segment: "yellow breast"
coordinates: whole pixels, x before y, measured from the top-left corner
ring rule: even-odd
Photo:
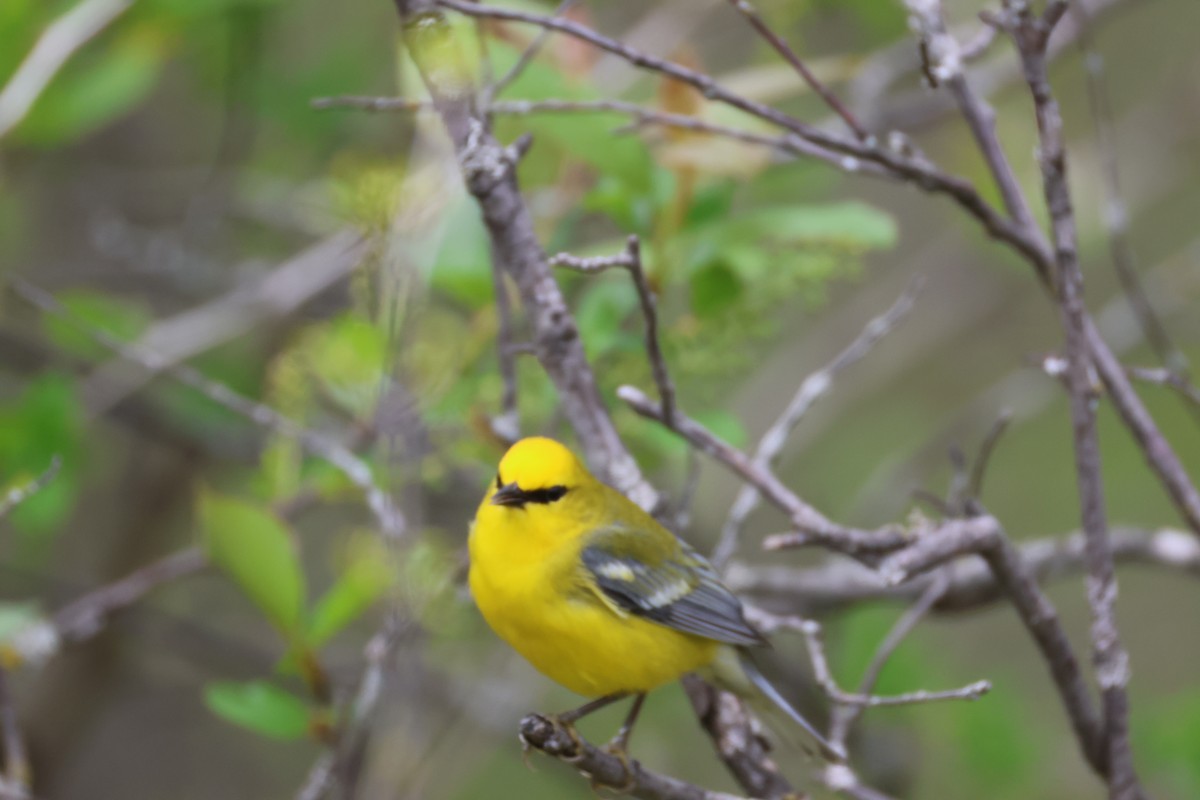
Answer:
[[[579,543],[563,548],[561,538],[554,549],[530,547],[533,531],[525,531],[516,553],[506,532],[489,528],[484,535],[477,524],[470,537],[470,587],[476,602],[490,626],[537,669],[556,682],[584,696],[594,697],[619,692],[646,692],[712,662],[720,643],[677,631],[631,615],[619,613],[578,585]]]

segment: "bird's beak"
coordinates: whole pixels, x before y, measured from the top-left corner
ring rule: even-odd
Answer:
[[[526,494],[515,481],[502,486],[493,494],[490,502],[494,505],[507,506],[523,507],[527,501]]]

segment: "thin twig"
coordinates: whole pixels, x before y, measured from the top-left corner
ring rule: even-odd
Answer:
[[[490,114],[504,116],[523,116],[536,114],[615,113],[627,115],[639,126],[657,126],[713,135],[764,147],[789,156],[810,157],[833,163],[851,171],[883,178],[894,178],[886,169],[872,162],[848,160],[844,155],[809,142],[792,133],[766,134],[711,122],[692,116],[667,112],[620,100],[585,100],[546,99],[495,101],[486,109]],[[430,103],[402,98],[363,96],[339,96],[314,99],[311,104],[316,109],[348,108],[374,112],[413,112],[431,109]]]
[[[934,576],[933,580],[916,601],[899,618],[878,646],[855,692],[860,696],[872,695],[883,669],[895,651],[946,592],[949,584],[949,578],[944,571]],[[829,732],[830,741],[844,748],[851,732],[867,704],[841,704],[833,709]],[[990,689],[990,682],[980,681],[967,688],[980,688],[985,685]]]
[[[834,523],[784,485],[768,468],[756,463],[748,456],[725,442],[706,428],[677,409],[672,422],[668,423],[661,414],[661,409],[637,388],[625,385],[618,388],[616,395],[641,416],[661,423],[752,485],[769,501],[788,514],[797,531],[787,545],[814,544],[861,558],[867,558],[902,547],[908,541],[905,532],[897,526],[889,526],[873,531],[855,529]]]
[[[0,499],[0,520],[4,519],[17,507],[39,492],[55,478],[61,466],[61,458],[56,454],[51,460],[50,464],[42,474],[27,483],[10,488]]]
[[[50,24],[0,93],[0,140],[22,121],[42,93],[66,62],[84,45],[132,6],[134,0],[84,0]]]
[[[995,580],[1013,604],[1030,634],[1039,648],[1055,683],[1082,751],[1094,769],[1101,774],[1105,773],[1104,729],[1082,675],[1079,664],[1054,607],[1037,584],[1036,577],[1007,537],[996,519],[986,515],[946,521],[922,535],[915,536],[911,545],[888,556],[879,564],[878,572],[885,584],[898,585],[921,573],[964,555],[978,554],[985,560]]]
[[[1184,376],[1174,372],[1167,368],[1149,368],[1131,367],[1127,369],[1128,375],[1138,380],[1172,389],[1193,405],[1200,407],[1200,390],[1195,386]]]
[[[548,40],[552,31],[548,28],[540,30],[527,47],[523,50],[518,59],[508,71],[490,86],[486,88],[485,108],[493,105],[491,101],[518,79],[537,56]],[[563,17],[578,0],[562,0],[554,13],[554,17]]]
[[[212,380],[186,364],[166,363],[154,353],[142,351],[76,318],[49,293],[25,281],[13,281],[14,290],[21,298],[42,311],[59,316],[95,341],[133,363],[142,365],[152,372],[161,371],[227,409],[272,432],[294,439],[315,456],[323,459],[339,470],[353,484],[361,490],[384,535],[394,537],[402,536],[405,526],[404,517],[385,490],[376,483],[369,465],[343,444],[325,435],[308,429],[272,408],[238,393],[225,384]]]
[[[734,592],[802,609],[809,617],[829,614],[871,601],[914,602],[935,579],[932,575],[914,577],[897,586],[883,580],[878,571],[852,561],[833,559],[819,567],[799,568],[780,565],[748,565],[733,561],[725,570],[722,578]],[[1115,562],[1124,565],[1137,565],[1174,571],[1200,579],[1200,540],[1180,529],[1145,530],[1134,528],[1116,528],[1111,531]],[[978,610],[1005,599],[1006,593],[986,564],[968,551],[966,558],[955,561],[945,591],[933,608],[934,613],[955,614]],[[1039,585],[1070,577],[1086,571],[1083,532],[1025,541],[1019,547],[1020,560]]]
[[[860,140],[866,140],[869,135],[865,128],[835,94],[814,75],[781,36],[776,33],[762,18],[747,0],[729,0],[730,3],[770,45],[802,78],[817,95],[838,115]]]
[[[1065,0],[1051,0],[1042,16],[1037,16],[1026,6],[1011,9],[1003,23],[1016,44],[1033,100],[1039,136],[1039,158],[1056,257],[1058,297],[1066,341],[1067,379],[1074,434],[1075,461],[1089,573],[1087,594],[1092,613],[1091,631],[1093,660],[1104,706],[1104,770],[1112,800],[1132,800],[1144,796],[1133,763],[1129,731],[1127,686],[1130,674],[1129,657],[1120,640],[1115,609],[1117,586],[1107,519],[1096,423],[1095,397],[1090,371],[1082,274],[1078,259],[1075,221],[1066,171],[1067,167],[1063,121],[1047,75],[1046,46],[1054,26],[1069,7]]]
[[[77,642],[90,638],[102,629],[108,616],[133,604],[154,589],[205,569],[209,564],[207,555],[198,547],[191,547],[176,552],[140,568],[121,579],[81,596],[53,614],[51,621],[58,636],[63,642]]]
[[[565,416],[570,422],[596,475],[628,496],[641,507],[649,509],[657,507],[658,494],[646,480],[617,433],[600,394],[579,337],[577,325],[552,274],[535,231],[532,216],[517,187],[514,167],[522,151],[499,146],[472,100],[472,87],[461,85],[461,76],[447,76],[445,47],[454,47],[447,25],[431,0],[395,0],[406,44],[452,142],[466,186],[479,205],[495,256],[514,279],[530,321],[539,362],[557,389]],[[461,64],[462,52],[450,61]]]
[[[639,238],[632,234],[627,241],[625,252],[617,256],[609,257],[580,258],[567,253],[560,253],[550,258],[549,263],[583,273],[598,273],[613,267],[620,267],[629,271],[636,288],[646,328],[646,350],[659,396],[661,417],[669,424],[675,417],[675,388],[667,367],[660,345],[655,295],[649,285],[641,259]]]
[[[919,704],[949,700],[976,700],[991,690],[991,682],[983,680],[952,690],[934,692],[923,690],[897,695],[888,696],[846,692],[839,687],[831,672],[825,651],[822,627],[816,621],[792,617],[780,618],[779,626],[793,629],[804,635],[816,680],[828,697],[835,703],[862,708]]]
[[[834,378],[844,369],[864,357],[878,341],[885,337],[911,310],[922,284],[919,278],[899,297],[887,311],[871,320],[855,340],[827,364],[804,379],[787,407],[762,436],[752,458],[754,463],[773,468],[791,432],[816,401],[831,389]],[[742,525],[759,503],[761,495],[753,485],[747,483],[739,490],[711,557],[712,563],[719,567],[735,552]]]
[[[982,513],[981,500],[985,475],[999,439],[1007,429],[1012,419],[1012,413],[1003,409],[985,436],[971,468],[969,480],[966,487],[965,511],[973,515]]]

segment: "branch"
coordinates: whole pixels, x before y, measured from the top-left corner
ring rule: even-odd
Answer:
[[[781,798],[792,796],[793,788],[769,755],[770,746],[764,737],[762,728],[758,720],[748,712],[743,702],[734,694],[720,689],[694,675],[683,677],[682,683],[699,722],[711,739],[717,755],[740,785],[754,797]]]
[[[0,662],[40,664],[59,652],[64,644],[87,640],[102,630],[109,616],[133,604],[157,587],[203,570],[208,564],[207,556],[197,547],[179,551],[141,568],[119,580],[81,596],[46,619],[35,621],[17,630],[0,643]]]
[[[499,95],[520,77],[536,57],[550,37],[551,29],[542,29],[533,39],[510,69],[486,90],[485,105],[490,106],[491,100]],[[577,0],[562,0],[554,13],[554,17],[562,17],[576,4]]]
[[[131,362],[140,365],[152,372],[159,371],[195,390],[219,405],[274,433],[296,440],[313,455],[323,459],[341,472],[350,482],[361,490],[384,535],[391,537],[402,536],[406,524],[402,513],[394,504],[387,492],[376,483],[369,465],[343,444],[325,435],[308,429],[272,408],[238,393],[226,385],[208,378],[198,371],[186,365],[166,362],[154,353],[145,352],[77,319],[50,294],[24,281],[14,281],[13,288],[19,296],[36,308],[60,317],[93,340]]]
[[[889,179],[895,177],[884,168],[872,162],[848,160],[843,154],[809,142],[792,133],[766,134],[711,122],[692,116],[667,112],[620,100],[585,100],[546,99],[496,101],[485,107],[488,114],[506,116],[523,116],[536,114],[615,113],[627,115],[639,126],[657,125],[668,128],[708,134],[769,148],[789,156],[810,157],[833,164],[844,170]],[[313,99],[311,106],[320,110],[346,108],[375,112],[414,112],[430,109],[430,104],[403,98],[362,96],[338,96]]]
[[[848,126],[859,140],[866,140],[869,134],[848,108],[811,71],[788,45],[762,18],[747,0],[729,0],[730,4],[740,13],[759,34],[802,78],[809,86]]]
[[[0,499],[0,520],[4,519],[16,508],[39,492],[55,478],[61,466],[61,459],[56,454],[51,460],[50,464],[42,474],[27,483],[10,488]]]
[[[743,800],[732,795],[706,790],[678,779],[646,770],[635,760],[629,762],[629,773],[622,760],[581,739],[576,740],[551,717],[531,713],[520,721],[520,737],[523,744],[565,762],[591,779],[594,786],[609,788],[646,800]]]
[[[23,62],[0,92],[0,140],[23,120],[38,98],[62,67],[74,53],[132,6],[133,0],[84,0],[48,26]]]
[[[1200,390],[1190,383],[1186,376],[1172,371],[1166,368],[1151,369],[1147,368],[1131,367],[1127,369],[1127,374],[1132,378],[1172,389],[1185,399],[1196,407],[1200,407]]]
[[[878,571],[852,561],[830,561],[822,566],[807,568],[731,563],[722,574],[725,582],[734,592],[791,608],[800,607],[809,617],[829,614],[867,601],[914,602],[937,579],[928,575],[912,577],[898,586],[885,582]],[[1141,565],[1177,571],[1200,579],[1200,541],[1183,530],[1165,529],[1154,531],[1118,527],[1111,531],[1114,559],[1118,564]],[[932,613],[945,614],[975,611],[1007,598],[1004,589],[982,559],[975,559],[970,552],[965,559],[954,561],[954,568],[946,578],[946,589],[931,609]],[[1021,561],[1039,585],[1074,576],[1086,570],[1083,532],[1028,541],[1017,547]]]
[[[655,296],[647,280],[640,256],[640,242],[635,234],[628,238],[625,252],[615,257],[581,258],[565,253],[559,253],[550,259],[550,266],[560,266],[582,273],[597,273],[613,267],[620,267],[629,271],[636,288],[646,326],[646,350],[660,399],[660,412],[664,420],[673,420],[675,412],[675,387],[670,377],[660,345]]]
[[[1099,774],[1105,774],[1104,727],[1096,712],[1076,658],[1054,607],[1038,586],[1036,579],[995,518],[987,515],[965,519],[950,520],[915,538],[911,546],[890,555],[879,565],[879,574],[885,583],[897,585],[920,573],[964,555],[977,554],[983,557],[998,584],[1013,604],[1030,634],[1039,648],[1053,678],[1084,755]]]
[[[472,102],[472,89],[453,66],[466,63],[464,54],[456,52],[452,33],[430,0],[396,0],[404,38],[453,144],[467,188],[478,203],[489,234],[493,255],[515,280],[532,323],[537,359],[557,388],[564,411],[598,477],[622,491],[643,508],[655,508],[658,498],[619,438],[601,398],[592,371],[586,359],[575,321],[553,276],[535,232],[532,217],[518,190],[514,166],[519,154],[500,147]]]
[[[1088,566],[1087,596],[1092,613],[1091,633],[1094,665],[1103,700],[1105,737],[1103,759],[1111,799],[1143,797],[1134,766],[1129,736],[1127,685],[1130,671],[1128,654],[1120,642],[1115,609],[1117,585],[1107,521],[1096,423],[1095,400],[1090,375],[1082,275],[1077,256],[1077,233],[1066,174],[1067,164],[1061,114],[1047,77],[1046,45],[1054,26],[1069,7],[1063,0],[1052,0],[1041,17],[1034,16],[1027,6],[1014,10],[1001,21],[1017,46],[1033,100],[1039,136],[1039,155],[1045,200],[1049,211],[1056,259],[1058,295],[1066,341],[1067,379],[1074,432],[1075,459]]]
[[[659,407],[634,386],[620,386],[616,394],[639,415],[659,422],[748,482],[769,501],[785,512],[799,533],[791,534],[786,546],[814,544],[860,558],[869,558],[901,547],[908,541],[904,531],[897,526],[887,526],[875,531],[855,529],[834,523],[791,491],[767,468],[754,462],[746,455],[722,440],[699,423],[677,410],[672,421],[665,420]]]
[[[772,469],[791,432],[816,401],[831,389],[834,377],[847,367],[864,357],[876,343],[887,335],[911,310],[921,286],[918,279],[903,293],[887,311],[871,320],[856,339],[825,366],[809,375],[803,380],[788,406],[762,436],[752,458],[754,463],[768,469]],[[739,535],[744,522],[757,506],[761,498],[759,491],[750,483],[739,489],[711,558],[712,563],[717,566],[724,564],[736,549]]]

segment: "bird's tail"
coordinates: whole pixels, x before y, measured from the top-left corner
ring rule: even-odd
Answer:
[[[736,694],[748,702],[755,712],[766,719],[770,727],[787,740],[794,742],[811,754],[817,755],[832,763],[843,763],[846,759],[845,754],[826,739],[791,705],[765,677],[744,651],[731,647],[724,647],[711,665],[707,675],[720,687]],[[801,737],[787,736],[797,727],[804,733]]]

